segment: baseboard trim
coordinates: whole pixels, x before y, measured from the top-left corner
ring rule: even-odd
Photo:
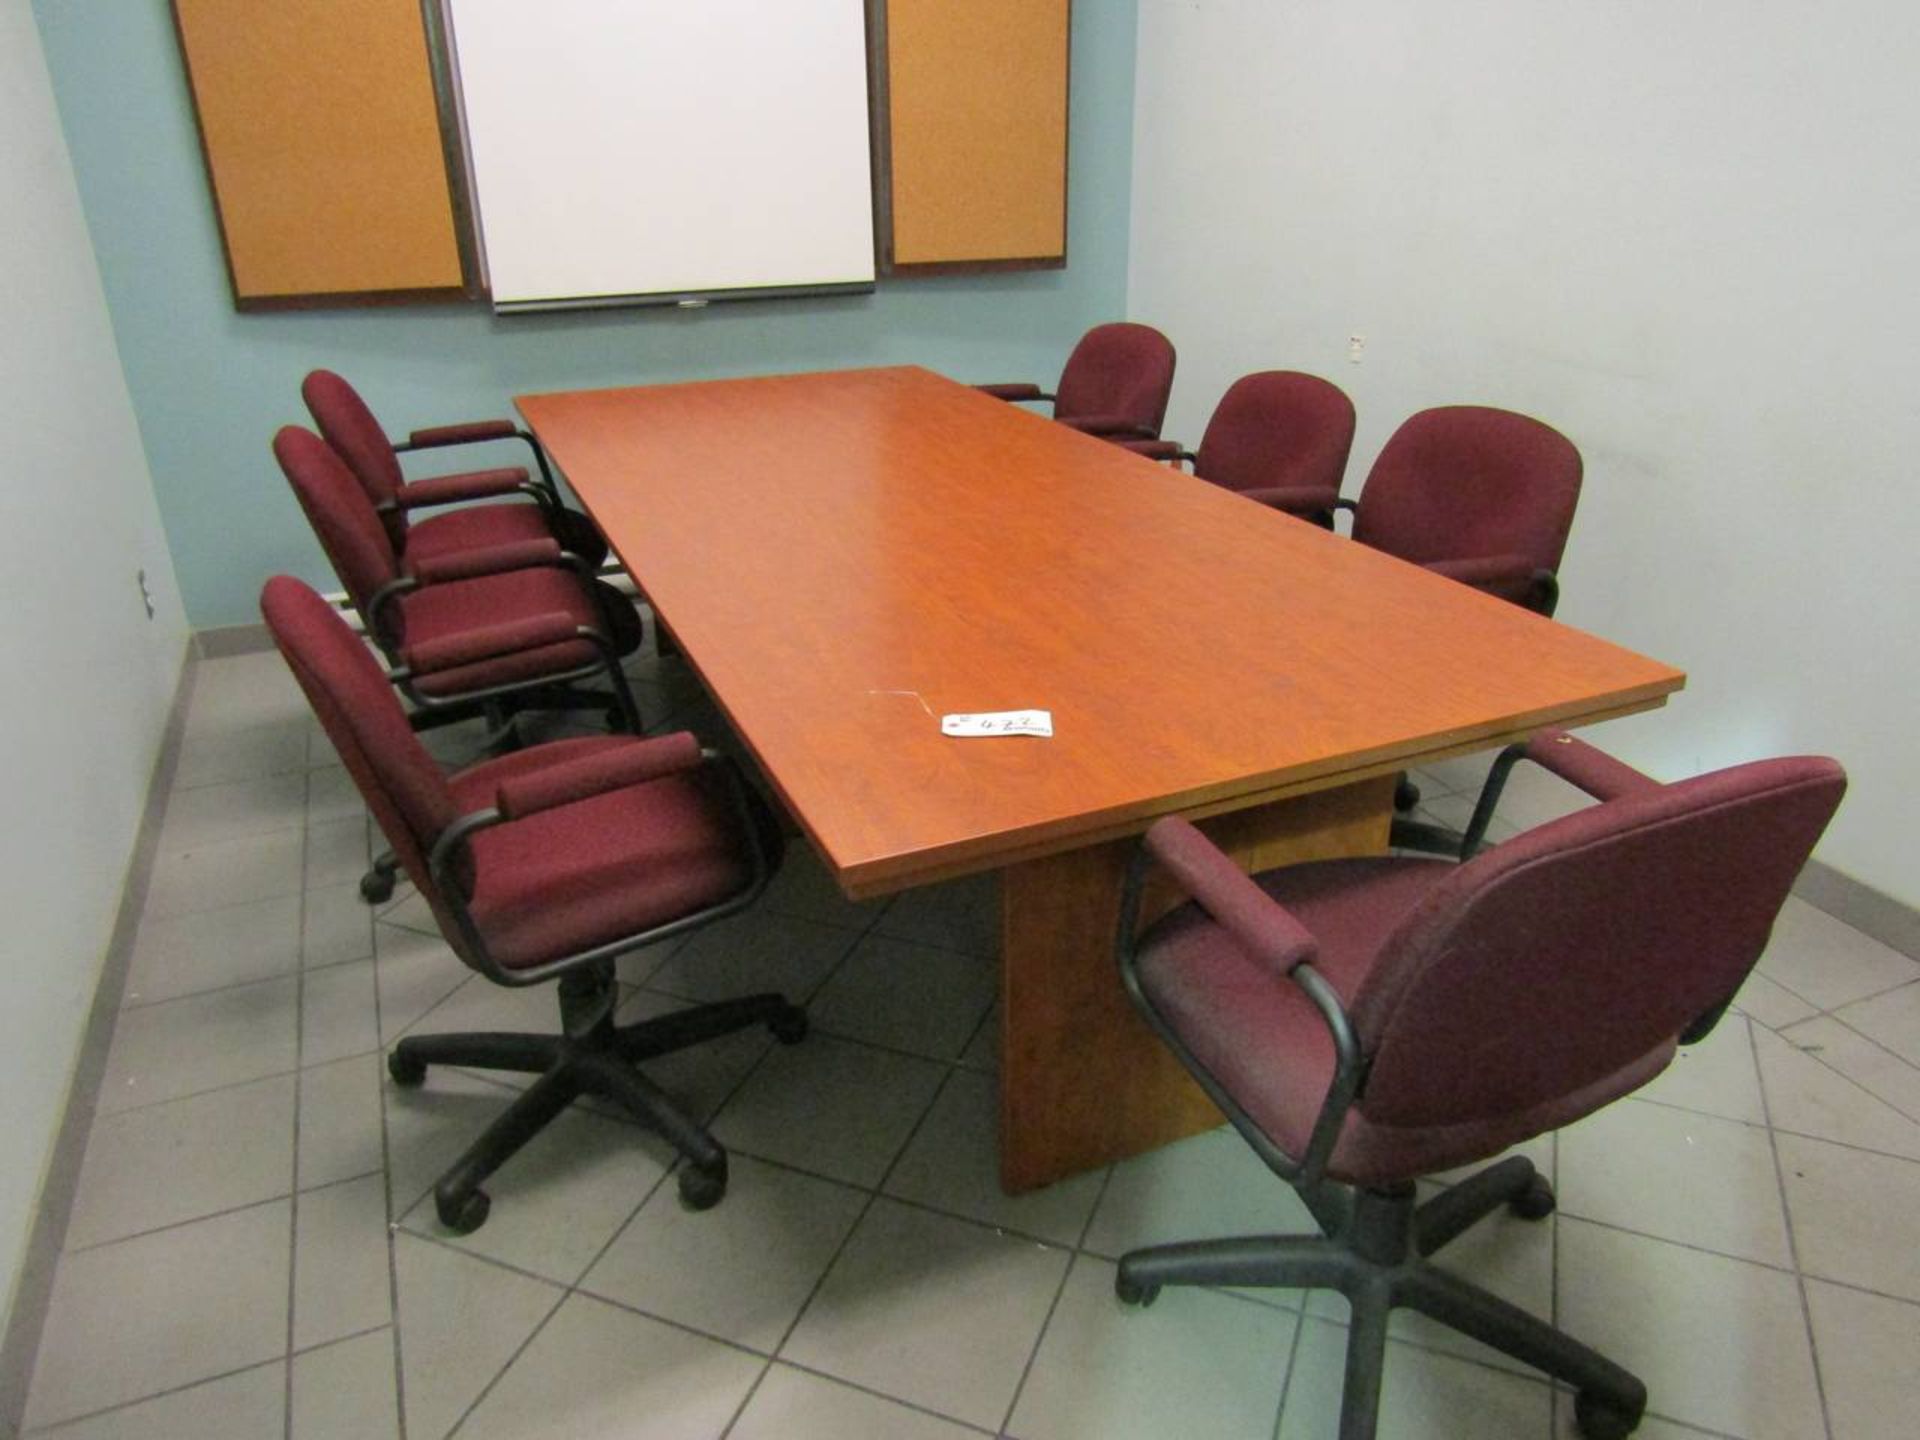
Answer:
[[[1920,910],[1843,873],[1815,858],[1808,862],[1794,888],[1795,895],[1909,957],[1920,961]]]
[[[55,1137],[48,1170],[23,1256],[12,1306],[0,1344],[0,1440],[12,1440],[23,1427],[27,1393],[48,1308],[115,1025],[158,848],[165,808],[179,761],[199,648],[191,640],[183,652],[181,669],[128,866],[122,897],[81,1043],[62,1121]]]
[[[194,652],[198,659],[215,659],[260,652],[273,649],[275,644],[265,623],[257,623],[207,628],[194,632],[193,641]]]

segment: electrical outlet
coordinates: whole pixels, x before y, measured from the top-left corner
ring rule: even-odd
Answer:
[[[1349,335],[1348,346],[1348,359],[1350,364],[1359,365],[1362,361],[1366,343],[1366,337],[1362,334],[1355,333]]]
[[[136,578],[142,601],[145,607],[147,617],[150,621],[155,618],[156,611],[144,568],[136,571]]]

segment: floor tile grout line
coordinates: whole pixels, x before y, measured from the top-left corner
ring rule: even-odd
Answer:
[[[886,1401],[930,1418],[940,1420],[983,1436],[996,1436],[996,1431],[932,1408],[924,1404],[818,1368],[804,1363],[776,1356],[768,1368],[783,1367]]]
[[[1826,1396],[1824,1377],[1805,1276],[1801,1266],[1794,1215],[1786,1187],[1784,1162],[1779,1152],[1778,1136],[1772,1124],[1768,1082],[1749,1030],[1748,1043],[1758,1083],[1763,1114],[1767,1119],[1768,1141],[1776,1179],[1777,1195],[1787,1242],[1815,1386],[1815,1394],[1826,1436],[1831,1440],[1833,1427]]]
[[[1038,1328],[997,1429],[1002,1435],[1010,1428],[1020,1399],[1032,1374],[1033,1369],[1071,1278],[1082,1257],[1069,1250],[1042,1323]]]
[[[304,772],[312,769],[329,767],[308,765],[304,760],[297,765],[277,767],[233,775],[223,775],[208,779],[177,781],[170,794],[198,791],[226,784],[244,783],[275,778],[280,776]],[[183,740],[183,749],[190,741]],[[199,737],[204,740],[213,737]]]
[[[717,1434],[716,1440],[728,1440],[777,1362],[770,1357],[764,1357],[757,1373],[736,1404]]]
[[[196,1090],[106,1111],[96,1111],[96,1117],[108,1119],[134,1115],[166,1105],[187,1101],[293,1076],[297,1073],[293,1067],[270,1071],[244,1079],[228,1081]],[[355,1058],[359,1056],[341,1056],[341,1060]],[[363,1055],[374,1052],[359,1052]]]
[[[1768,973],[1757,962],[1750,973],[1757,974],[1815,1012],[1788,1022],[1778,1027],[1765,1026],[1777,1034],[1820,1018],[1830,1018],[1852,1029],[1840,1012],[1867,1001],[1881,999],[1895,992],[1920,985],[1920,976],[1909,978],[1882,989],[1847,998],[1831,1006],[1821,1005],[1782,980]]]
[[[287,1365],[287,1356],[275,1355],[267,1358],[201,1377],[95,1410],[64,1417],[47,1425],[26,1428],[21,1431],[21,1440],[56,1440],[61,1431],[68,1431],[87,1422],[186,1392],[200,1386],[212,1384],[276,1365]]]
[[[828,1277],[832,1273],[880,1197],[881,1188],[923,1124],[947,1082],[946,1076],[935,1088],[921,1114],[902,1141],[893,1158],[871,1187],[856,1187],[866,1190],[866,1198],[829,1257],[816,1276],[805,1297],[786,1326],[772,1352],[772,1359],[778,1359],[813,1306]],[[855,946],[869,934],[891,905],[876,911],[855,942]],[[745,1088],[752,1071],[734,1089],[728,1100],[714,1111],[716,1121],[724,1112],[727,1104]],[[756,1072],[774,1051],[770,1046],[753,1068]],[[838,970],[854,947],[850,946],[833,969]],[[833,972],[829,972],[815,992],[824,987]],[[731,1422],[728,1427],[729,1433],[733,1427]]]
[[[1593,1217],[1561,1209],[1556,1209],[1556,1216],[1615,1233],[1660,1244],[1669,1245],[1697,1254],[1737,1264],[1749,1265],[1778,1274],[1792,1275],[1797,1273],[1789,1266],[1715,1249],[1697,1243],[1679,1240]]]
[[[149,1010],[179,1001],[198,1000],[244,988],[249,985],[279,983],[295,979],[307,968],[299,965],[297,961],[284,971],[244,980],[229,981],[199,989],[153,999],[140,998],[122,1004],[118,1013],[125,1014]],[[310,967],[316,969],[330,967]]]
[[[1916,975],[1878,990],[1855,996],[1835,1006],[1821,1010],[1821,1015],[1847,1023],[1840,1012],[1873,1001],[1883,999],[1905,990],[1920,990],[1920,975]],[[1776,984],[1782,983],[1776,980]]]
[[[563,1289],[555,1302],[462,1412],[446,1433],[445,1440],[454,1440],[468,1420],[483,1404],[499,1383],[533,1344],[571,1297],[571,1293]]]
[[[134,1232],[62,1250],[63,1257],[88,1254],[183,1229],[202,1222],[227,1218],[270,1205],[291,1201],[293,1191],[282,1191],[271,1196],[259,1198]]]
[[[305,977],[303,969],[295,974],[294,1041],[295,1052],[291,1181],[293,1194],[289,1204],[286,1327],[283,1416],[283,1440],[294,1440],[294,1397],[292,1356],[295,1346],[298,1297],[299,1256],[299,1140],[301,1125],[301,1069],[304,1052],[304,1003]],[[301,830],[301,874],[303,883],[296,915],[296,948],[303,943],[307,908],[307,864],[312,846],[311,828],[303,823]]]
[[[1809,1049],[1799,1046],[1792,1037],[1776,1031],[1776,1035],[1792,1044],[1802,1054],[1819,1062],[1828,1069],[1919,1125],[1920,1115],[1911,1114],[1896,1103],[1872,1090],[1857,1079],[1827,1060],[1823,1048]],[[1829,1019],[1903,1068],[1912,1070],[1920,1075],[1920,1066],[1856,1028],[1837,1015],[1824,1013],[1820,1016],[1809,1018]]]
[[[1279,1440],[1291,1389],[1298,1372],[1299,1357],[1307,1328],[1308,1317],[1304,1298],[1301,1308],[1296,1315],[1292,1340],[1289,1347],[1271,1429],[1272,1440]]]
[[[1812,1140],[1847,1150],[1920,1165],[1920,1154],[1908,1154],[1836,1139],[1804,1129],[1778,1123],[1771,1124],[1748,1120],[1718,1112],[1642,1095],[1633,1095],[1622,1099],[1630,1099],[1665,1110],[1743,1126],[1750,1130],[1778,1132]],[[1858,1088],[1866,1097],[1879,1101],[1878,1096],[1836,1070],[1831,1072]],[[1895,1107],[1888,1106],[1904,1118],[1908,1118]]]
[[[1110,1162],[1106,1167],[1092,1204],[1072,1245],[1076,1255],[1083,1253],[1091,1254],[1088,1243],[1094,1222],[1109,1192],[1118,1165]]]
[[[392,1141],[388,1110],[390,1088],[379,1072],[385,1068],[384,1064],[376,1068],[376,1099],[379,1117],[382,1167],[382,1196],[385,1209],[387,1269],[396,1429],[396,1440],[409,1440],[401,1311],[397,1270],[397,1241],[398,1219],[394,1209]],[[377,1044],[383,1027],[379,980],[379,961],[374,941],[375,913],[369,905],[366,921],[369,947],[376,951],[372,957],[374,1032]],[[372,1053],[384,1056],[383,1044]]]

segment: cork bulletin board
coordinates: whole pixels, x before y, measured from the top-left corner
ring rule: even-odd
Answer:
[[[874,43],[882,63],[876,64],[875,126],[885,160],[878,168],[883,268],[894,273],[1057,267],[1065,264],[1070,0],[876,0],[873,19]]]
[[[242,310],[463,297],[469,289],[419,0],[173,0],[174,11],[236,304]]]

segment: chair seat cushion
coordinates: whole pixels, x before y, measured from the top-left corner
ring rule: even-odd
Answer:
[[[509,621],[559,612],[592,629],[606,629],[599,606],[574,570],[543,566],[425,586],[400,598],[405,643],[412,645]],[[420,677],[415,683],[422,694],[445,699],[599,665],[603,656],[592,643],[584,640],[538,648]],[[614,632],[611,638],[618,654],[628,654],[638,647],[643,632],[630,602],[597,581]]]
[[[423,518],[415,514],[405,533],[405,562],[412,562],[552,536],[566,550],[578,555],[596,568],[606,559],[607,543],[584,515],[564,509],[549,523],[548,512],[531,500],[473,505],[434,513]]]
[[[1137,967],[1143,993],[1183,1045],[1276,1147],[1294,1160],[1303,1157],[1335,1068],[1334,1048],[1325,1023],[1300,987],[1257,962],[1196,906],[1188,903],[1158,922],[1142,936]],[[1258,875],[1257,883],[1314,935],[1319,949],[1313,964],[1350,1009],[1388,935],[1455,866],[1442,860],[1382,857],[1303,864]],[[1668,1042],[1580,1093],[1531,1110],[1450,1126],[1388,1127],[1366,1117],[1364,1098],[1349,1114],[1327,1168],[1331,1178],[1349,1184],[1386,1185],[1485,1159],[1639,1087],[1665,1067],[1675,1048]]]
[[[587,951],[722,903],[749,887],[753,870],[725,789],[702,769],[632,786],[477,832],[471,841],[474,883],[468,910],[493,957],[504,968],[521,970]],[[481,762],[450,778],[461,813],[491,808],[500,782],[638,741],[623,735],[553,742]]]

